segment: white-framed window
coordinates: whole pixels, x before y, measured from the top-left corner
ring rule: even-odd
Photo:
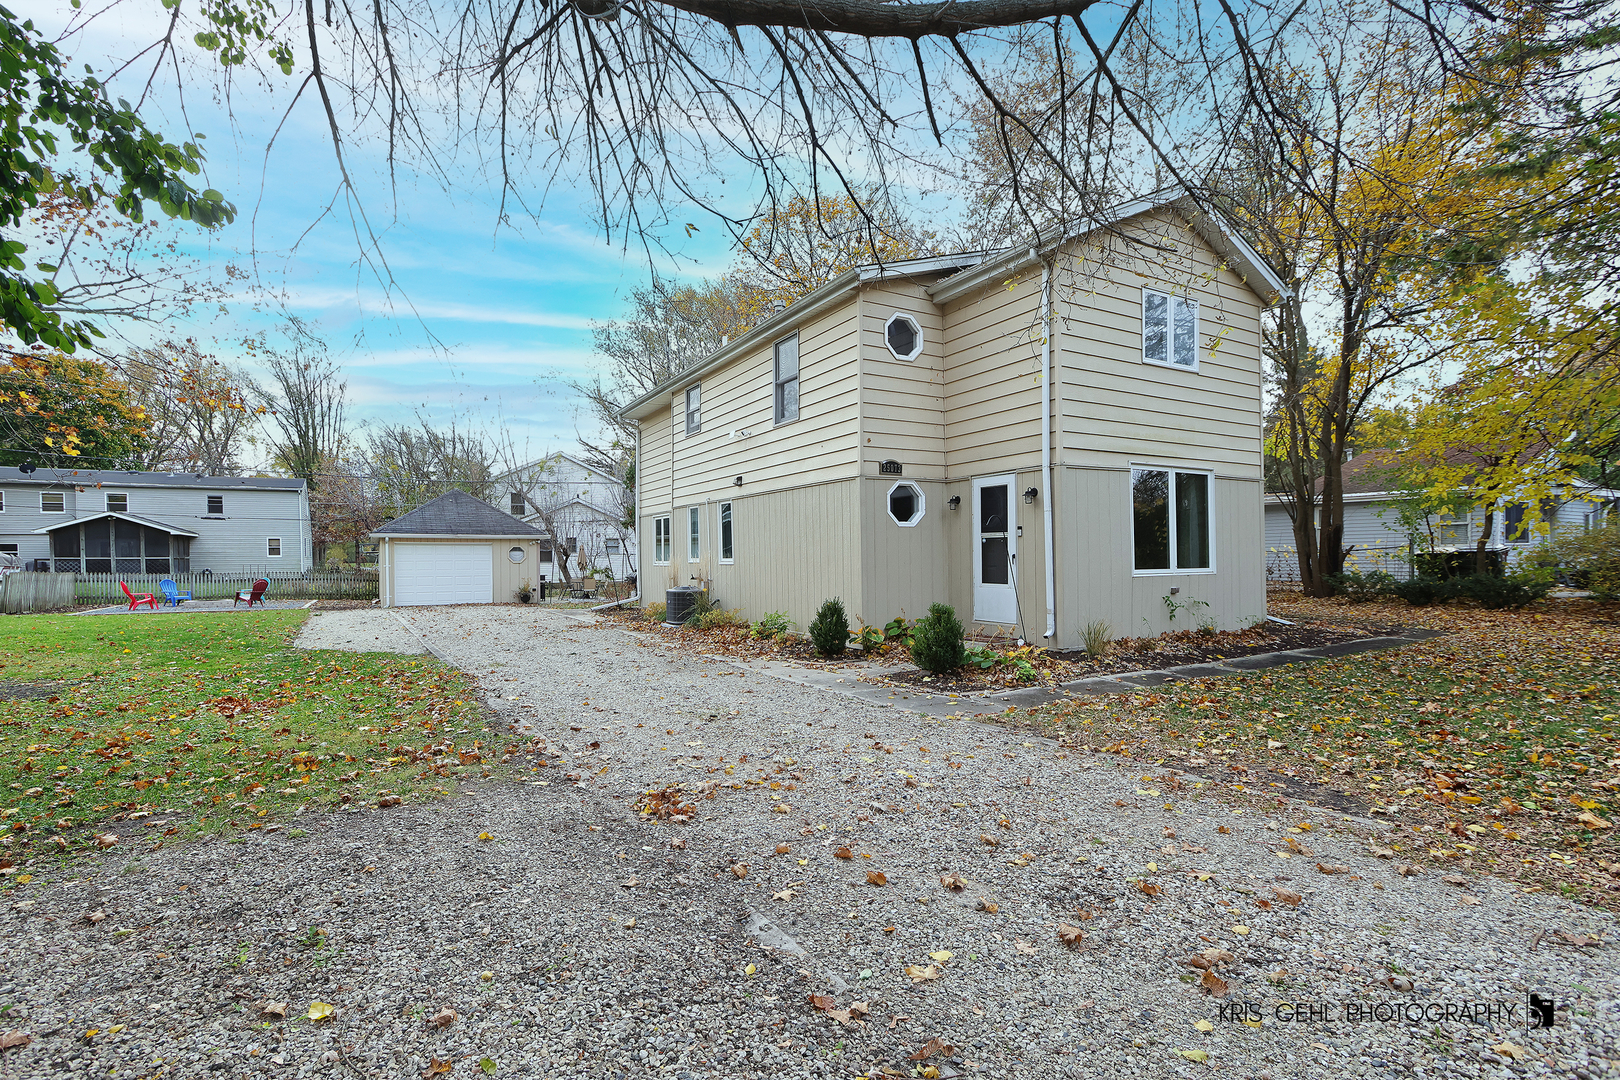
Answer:
[[[128,513],[128,493],[107,493],[105,497],[105,507],[108,512]]]
[[[4,501],[4,491],[0,489],[0,513],[3,513],[5,508]]]
[[[281,542],[281,538],[267,538],[267,557],[278,558],[282,556]]]
[[[897,311],[888,318],[885,328],[885,342],[890,352],[896,359],[904,361],[913,361],[920,355],[923,345],[923,337],[921,327],[911,315]]]
[[[527,512],[525,497],[521,492],[511,492],[509,498],[510,513],[514,516],[521,517]]]
[[[224,514],[223,501],[223,495],[209,495],[207,498],[207,515],[216,516]]]
[[[909,482],[902,481],[894,484],[889,490],[886,500],[887,511],[894,522],[901,527],[914,527],[920,523],[924,516],[926,508],[925,495],[921,488]]]
[[[701,390],[700,385],[695,385],[686,389],[684,398],[685,410],[685,435],[690,436],[697,434],[701,428]]]
[[[1199,318],[1197,301],[1145,288],[1143,292],[1143,361],[1196,371],[1198,367],[1198,346]]]
[[[510,563],[517,564],[522,563],[526,556],[525,549],[521,546],[511,546],[508,555]]]
[[[774,347],[773,380],[773,421],[778,424],[796,420],[799,414],[799,382],[800,364],[798,335],[794,334],[776,343]]]
[[[0,554],[8,554],[15,555],[19,554],[19,545],[15,543],[0,543]]]
[[[688,556],[689,562],[697,562],[700,558],[700,512],[698,506],[688,507]]]
[[[1136,574],[1212,572],[1215,566],[1211,501],[1214,476],[1210,472],[1150,467],[1132,468],[1133,569]]]
[[[671,561],[672,538],[671,533],[671,518],[667,516],[653,518],[654,543],[653,548],[653,557],[655,565],[668,565]]]
[[[733,502],[727,501],[719,504],[718,521],[719,555],[719,562],[725,564],[734,564],[733,519]]]
[[[65,513],[65,496],[63,492],[40,492],[40,509],[42,513]]]
[[[617,555],[622,553],[622,544],[620,539],[616,537],[609,537],[604,540],[605,553],[609,555]]]

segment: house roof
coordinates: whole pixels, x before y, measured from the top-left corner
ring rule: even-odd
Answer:
[[[522,537],[539,537],[544,535],[539,529],[459,489],[454,488],[372,532],[372,537],[437,536]]]
[[[23,473],[18,466],[0,466],[0,483],[13,484],[19,483],[47,487],[153,487],[228,490],[254,489],[296,491],[304,489],[306,485],[304,479],[260,476],[225,477],[178,473],[112,470],[82,470],[42,467],[31,473]]]
[[[934,302],[942,304],[1009,272],[1039,263],[1043,256],[1070,239],[1117,224],[1133,216],[1164,207],[1176,209],[1266,303],[1291,294],[1285,283],[1223,217],[1202,207],[1180,187],[1162,190],[1123,204],[1093,218],[1069,223],[1050,231],[1034,246],[1015,246],[999,252],[971,252],[858,267],[840,275],[690,367],[680,371],[622,409],[620,416],[639,421],[658,411],[671,391],[691,382],[815,316],[872,281],[936,274],[942,278],[927,290]]]
[[[516,475],[527,475],[532,469],[559,459],[565,460],[601,478],[604,483],[623,484],[620,480],[610,473],[566,452],[557,451],[538,458],[515,469],[502,473],[494,479],[504,481]],[[588,483],[597,481],[584,481]]]
[[[112,518],[167,532],[173,536],[181,536],[195,539],[200,535],[196,532],[176,527],[151,518],[122,512],[105,511],[61,521],[33,530],[33,534],[47,534],[66,527],[78,525],[88,522]]]

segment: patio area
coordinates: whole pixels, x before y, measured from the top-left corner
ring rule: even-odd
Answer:
[[[121,615],[142,614],[146,615],[230,612],[234,610],[244,613],[251,609],[244,602],[234,607],[229,599],[182,601],[177,608],[164,603],[159,596],[160,606],[155,610],[142,603],[132,612],[127,601],[121,603],[74,613],[78,615]],[[318,600],[272,600],[253,604],[253,610],[291,610],[312,607]]]

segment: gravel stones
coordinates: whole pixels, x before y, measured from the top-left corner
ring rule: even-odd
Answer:
[[[0,1028],[29,1031],[31,1043],[0,1055],[0,1076],[418,1076],[444,1062],[452,1074],[549,1077],[850,1077],[933,1067],[943,1076],[1193,1076],[1212,1065],[1251,1077],[1614,1075],[1619,1023],[1613,917],[1481,877],[1462,889],[1374,857],[1366,830],[1309,808],[1239,812],[1143,763],[1067,754],[1053,743],[979,721],[925,717],[807,688],[562,612],[496,606],[401,611],[435,651],[477,676],[498,721],[546,744],[538,759],[514,756],[515,776],[470,782],[456,798],[300,818],[294,832],[83,857],[12,892],[0,914],[0,1005],[13,1003]],[[690,823],[645,819],[631,809],[645,791],[678,783],[697,795]],[[1228,997],[1210,998],[1183,960],[1210,948],[1233,954],[1218,966]],[[341,634],[358,643],[398,619],[389,611],[357,611]],[[866,1022],[845,1022],[808,1003],[811,993],[869,1005]],[[1560,1006],[1552,1031],[1526,1029],[1530,992]],[[1549,927],[1603,939],[1586,948],[1532,942]],[[1280,1021],[1281,1004],[1322,1004],[1321,1019]],[[1460,1003],[1514,1004],[1515,1013],[1450,1013]],[[1084,931],[1075,946],[1058,940],[1060,921]],[[334,1006],[330,1019],[307,1019],[314,1001]],[[950,1051],[912,1060],[937,1037]],[[263,1011],[268,1002],[289,1002],[285,1019]],[[322,627],[299,643],[340,637]]]

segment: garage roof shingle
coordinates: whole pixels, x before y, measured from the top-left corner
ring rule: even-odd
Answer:
[[[462,536],[541,537],[545,535],[541,530],[459,489],[451,490],[374,531],[371,535],[377,537],[412,536]]]

